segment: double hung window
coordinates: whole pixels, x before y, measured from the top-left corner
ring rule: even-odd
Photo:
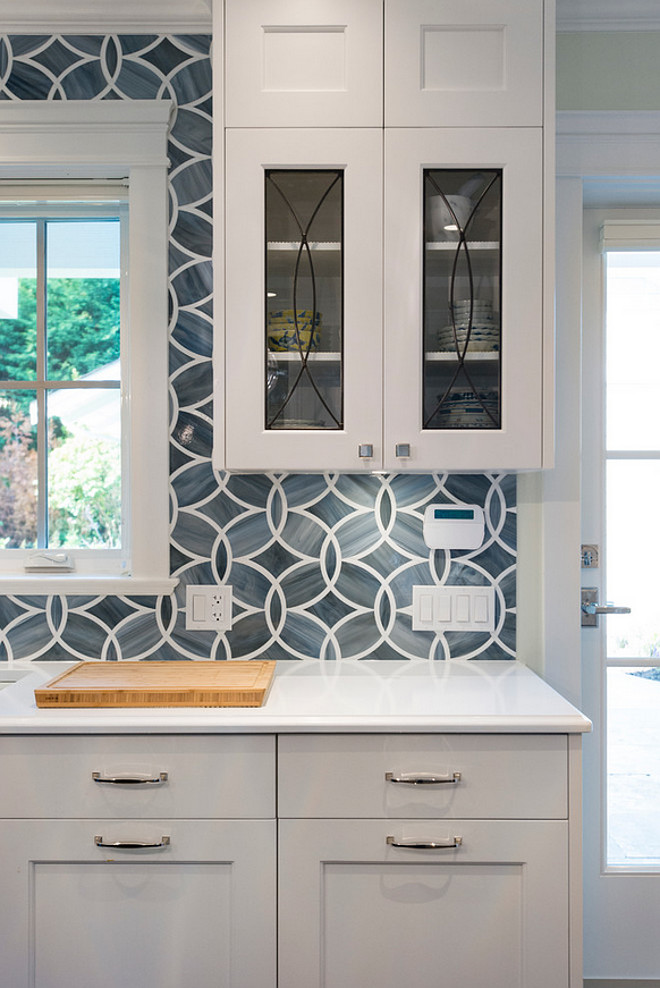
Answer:
[[[27,567],[56,562],[63,569],[73,566],[78,550],[107,550],[125,566],[120,557],[127,544],[122,489],[127,487],[128,442],[121,421],[122,298],[126,295],[127,190],[89,188],[87,201],[66,183],[41,192],[45,201],[17,202],[0,198],[0,548],[34,550],[24,558]]]

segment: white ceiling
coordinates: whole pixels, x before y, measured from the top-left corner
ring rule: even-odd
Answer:
[[[0,0],[0,31],[7,33],[58,33],[88,31],[93,32],[180,33],[211,30],[211,0],[26,0],[22,3],[12,0]],[[559,31],[592,30],[660,30],[660,5],[657,0],[557,0],[557,23]]]

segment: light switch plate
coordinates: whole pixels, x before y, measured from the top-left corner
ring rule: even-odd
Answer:
[[[232,626],[232,587],[228,585],[187,585],[186,590],[186,630],[204,630],[223,631],[230,630]]]
[[[495,595],[493,586],[441,585],[443,586],[413,586],[413,613],[412,626],[413,630],[429,630],[436,633],[448,631],[477,631],[492,632],[495,626]]]

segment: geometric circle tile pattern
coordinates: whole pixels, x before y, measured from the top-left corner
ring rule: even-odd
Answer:
[[[0,36],[0,100],[171,99],[177,108],[169,139],[169,296],[171,495],[172,514],[171,571],[181,581],[172,596],[158,597],[0,595],[0,659],[186,659],[211,658],[427,659],[464,658],[509,659],[515,656],[516,566],[516,481],[512,475],[412,475],[276,474],[241,476],[214,472],[212,465],[212,146],[210,37],[148,35]],[[417,584],[493,585],[497,615],[493,634],[412,632],[412,587]],[[421,537],[424,505],[434,502],[481,504],[487,521],[484,545],[471,552],[428,550]],[[185,586],[217,582],[233,585],[234,627],[225,634],[185,630]]]

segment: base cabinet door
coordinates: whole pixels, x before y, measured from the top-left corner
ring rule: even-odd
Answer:
[[[216,988],[275,988],[275,821],[123,821],[107,820],[13,820],[0,823],[0,838],[3,846],[0,906],[1,983],[8,988]],[[120,847],[112,845],[142,842],[153,847]]]
[[[565,988],[568,984],[567,824],[563,821],[474,821],[288,820],[280,822],[279,988],[450,988]]]

